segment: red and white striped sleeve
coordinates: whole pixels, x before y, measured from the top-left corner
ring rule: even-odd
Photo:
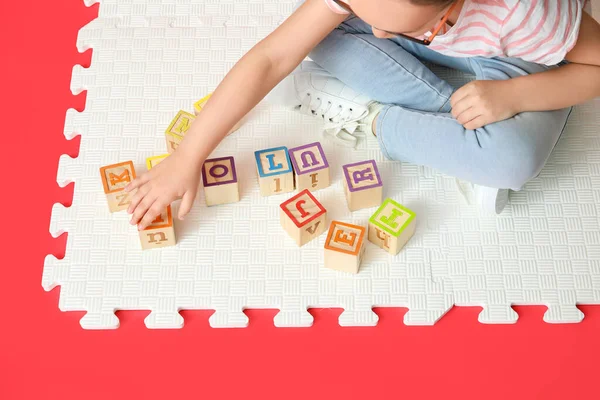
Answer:
[[[577,43],[585,0],[519,0],[514,6],[504,21],[500,41],[505,56],[518,58],[528,61],[548,65],[555,65],[564,60],[566,55]]]

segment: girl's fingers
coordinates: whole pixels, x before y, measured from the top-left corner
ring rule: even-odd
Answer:
[[[454,92],[450,99],[450,104],[452,108],[453,110],[459,102],[470,95],[470,86],[467,84]]]
[[[465,128],[469,130],[475,130],[480,128],[484,126],[488,123],[485,118],[486,117],[480,116],[478,116],[478,117],[469,122],[464,125]]]
[[[130,192],[144,184],[149,181],[149,173],[146,173],[142,175],[133,180],[130,184],[129,184],[123,189],[127,192]]]
[[[148,210],[153,204],[158,196],[152,193],[148,193],[150,194],[146,195],[136,208],[134,212],[130,221],[131,225],[137,225],[142,218],[144,217]]]
[[[460,117],[462,113],[463,113],[474,106],[474,101],[472,96],[467,96],[465,97],[464,97],[453,105],[452,108],[451,112],[455,119],[459,120]]]
[[[141,220],[138,225],[138,230],[143,230],[153,222],[161,213],[164,208],[160,200],[156,200],[149,208]]]
[[[138,206],[138,205],[144,198],[148,193],[150,189],[148,185],[143,185],[145,186],[140,187],[138,191],[133,195],[131,202],[127,210],[128,213],[131,214],[135,211]]]
[[[471,107],[463,112],[458,116],[457,120],[460,124],[464,126],[469,122],[480,116],[481,114],[477,108],[475,107]]]
[[[188,192],[185,192],[181,202],[179,210],[178,217],[182,221],[192,208],[195,196],[195,192],[191,191],[186,191]]]

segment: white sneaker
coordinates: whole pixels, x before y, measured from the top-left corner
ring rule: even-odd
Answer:
[[[370,132],[370,127],[366,128],[363,120],[369,115],[369,105],[375,102],[356,92],[312,61],[304,61],[287,77],[276,86],[265,98],[269,103],[281,105],[287,108],[320,118],[325,121],[325,133],[332,135],[339,143],[345,146],[354,148],[358,142],[358,132]]]
[[[456,183],[459,190],[462,195],[469,204],[478,206],[482,210],[485,212],[498,215],[502,213],[508,203],[509,197],[509,189],[499,189],[482,186],[468,183],[467,185],[470,190],[465,190],[465,184],[464,184],[456,178]]]
[[[502,213],[508,203],[509,197],[509,189],[500,189],[492,188],[476,185],[474,185],[474,192],[477,203],[481,209],[489,213],[494,213],[498,215]]]

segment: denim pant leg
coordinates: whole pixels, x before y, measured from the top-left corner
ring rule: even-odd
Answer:
[[[389,158],[429,166],[447,174],[478,184],[491,187],[519,190],[531,179],[538,175],[552,152],[565,127],[571,108],[554,111],[534,112],[525,112],[503,121],[496,122],[475,130],[467,130],[448,114],[419,111],[397,106],[390,106],[383,110],[378,119],[378,137],[383,151]],[[487,59],[478,57],[469,59],[472,66],[472,72],[481,80],[495,80],[508,79],[546,71],[548,67],[513,59]]]
[[[383,104],[395,104],[415,109],[435,112],[449,110],[449,98],[455,90],[452,86],[437,76],[413,55],[393,41],[380,39],[373,36],[370,25],[355,17],[350,17],[322,41],[309,55],[315,62],[353,89]]]
[[[378,119],[378,137],[381,149],[388,158],[432,167],[442,172],[480,185],[518,190],[529,180],[538,175],[563,131],[571,109],[545,112],[522,113],[510,119],[491,124],[476,130],[467,130],[450,115],[449,99],[455,89],[428,69],[420,59],[474,73],[478,79],[507,79],[544,71],[547,67],[513,59],[457,58],[448,57],[403,39],[384,40],[375,38],[367,24],[357,18],[349,18],[317,46],[310,55],[312,59],[349,86],[386,105]]]

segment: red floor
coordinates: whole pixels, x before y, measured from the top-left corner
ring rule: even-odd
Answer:
[[[208,327],[209,312],[184,312],[186,328],[175,331],[148,331],[143,324],[144,312],[120,312],[122,326],[118,331],[84,332],[78,322],[83,313],[62,313],[57,309],[59,289],[46,294],[41,287],[43,260],[47,253],[62,255],[66,237],[55,240],[48,233],[50,211],[54,201],[69,204],[73,188],[60,189],[55,182],[57,162],[61,154],[77,155],[78,141],[66,142],[62,133],[66,108],[84,109],[85,96],[72,97],[68,88],[73,64],[89,64],[90,54],[79,55],[74,44],[78,29],[97,15],[97,7],[85,8],[82,0],[42,1],[0,1],[0,102],[6,148],[0,162],[2,174],[1,207],[6,213],[0,232],[2,290],[0,296],[0,399],[167,399],[184,398],[229,399],[237,398],[284,399],[300,398],[371,399],[600,399],[598,367],[600,356],[600,307],[581,307],[587,317],[581,325],[548,325],[542,322],[544,307],[517,308],[521,320],[514,326],[485,326],[477,323],[478,308],[454,309],[434,327],[407,327],[402,324],[403,309],[378,310],[382,320],[377,328],[340,328],[335,321],[341,310],[314,310],[315,326],[309,329],[275,329],[271,321],[276,311],[249,311],[250,328],[239,330],[215,330]]]

